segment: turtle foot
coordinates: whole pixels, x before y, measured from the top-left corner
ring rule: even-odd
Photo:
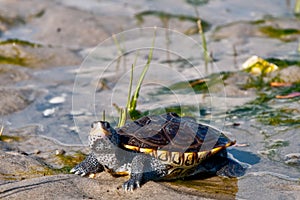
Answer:
[[[89,174],[100,172],[104,170],[103,166],[99,163],[93,154],[89,154],[86,158],[86,159],[76,166],[69,171],[72,173],[74,173],[78,175],[85,176]]]
[[[124,191],[128,192],[129,191],[133,192],[132,191],[138,188],[140,188],[142,180],[142,176],[144,175],[141,174],[131,174],[131,176],[129,180],[124,183],[122,187],[123,187]]]

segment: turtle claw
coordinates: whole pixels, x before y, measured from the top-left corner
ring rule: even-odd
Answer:
[[[76,171],[75,174],[78,175],[82,172],[79,171]]]
[[[136,189],[141,187],[142,174],[132,174],[130,179],[124,183],[122,187],[123,187],[124,191],[127,192],[129,191],[132,192]]]
[[[123,188],[125,192],[133,192],[135,188],[136,190],[137,187],[136,186],[130,183],[127,182],[123,184]]]
[[[100,172],[104,170],[103,166],[98,162],[96,158],[93,154],[89,154],[86,158],[86,159],[70,170],[71,173],[75,173],[77,175],[85,176],[89,174],[94,173]]]
[[[140,183],[138,182],[136,182],[130,179],[130,180],[124,183],[123,186],[122,186],[125,192],[133,192],[135,189],[140,188]]]

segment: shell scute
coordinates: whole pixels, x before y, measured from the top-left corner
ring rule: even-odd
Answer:
[[[161,150],[172,152],[195,152],[208,151],[217,147],[225,147],[227,143],[231,142],[221,131],[207,125],[197,123],[190,118],[184,117],[180,117],[174,113],[168,113],[163,115],[149,116],[143,117],[116,130],[121,137],[121,143],[123,144],[156,150]],[[167,160],[171,160],[171,158]]]

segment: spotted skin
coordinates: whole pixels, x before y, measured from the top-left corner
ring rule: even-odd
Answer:
[[[71,173],[75,173],[74,172],[79,175],[83,176],[87,175],[104,171],[104,167],[99,163],[97,159],[93,153],[91,153],[86,157],[84,161],[79,164],[71,170]]]
[[[228,177],[238,176],[243,173],[244,168],[234,161],[227,158],[227,153],[226,148],[235,144],[222,133],[218,130],[212,127],[196,123],[189,119],[181,118],[172,112],[164,115],[144,117],[119,129],[113,129],[108,122],[101,121],[93,123],[89,138],[90,143],[91,153],[84,161],[70,171],[82,175],[86,175],[91,173],[105,171],[114,176],[130,175],[130,179],[123,184],[124,191],[132,191],[140,186],[150,180],[169,180],[196,175],[200,173],[212,173]],[[204,139],[208,132],[217,140],[209,140],[208,144],[214,143],[213,148],[208,149],[204,146]],[[190,146],[185,146],[185,142],[189,142]]]

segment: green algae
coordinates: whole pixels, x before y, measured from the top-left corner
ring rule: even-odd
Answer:
[[[4,180],[12,181],[21,180],[27,179],[40,177],[43,176],[53,175],[55,174],[52,169],[45,167],[42,169],[38,170],[32,167],[29,167],[31,168],[27,171],[26,172],[22,171],[17,171],[13,173],[15,174],[8,174],[0,173],[0,178]]]
[[[269,62],[273,63],[278,66],[278,67],[283,68],[294,65],[299,66],[300,66],[300,60],[294,60],[282,59],[276,58],[270,57],[272,58],[266,58],[265,60]]]
[[[267,144],[266,147],[268,149],[277,149],[282,147],[286,147],[289,146],[289,141],[281,140],[282,139],[279,139],[272,141]]]
[[[209,1],[210,0],[186,0],[187,3],[192,5],[195,6],[199,6],[207,4]]]
[[[246,83],[240,86],[243,90],[256,89],[256,98],[253,100],[241,106],[236,107],[228,111],[227,114],[230,116],[242,117],[246,118],[255,119],[261,123],[265,125],[278,126],[283,126],[292,127],[299,126],[300,122],[299,114],[300,110],[295,108],[291,107],[291,103],[296,103],[300,98],[296,96],[293,98],[286,96],[295,93],[300,92],[300,80],[297,82],[289,83],[280,87],[274,87],[272,83],[285,83],[280,77],[280,72],[272,74],[267,73],[263,73],[256,75],[249,74]],[[300,61],[287,60],[283,60],[275,58],[265,59],[269,62],[274,63],[281,69],[287,67],[291,65],[298,65]]]
[[[280,155],[280,149],[286,147],[288,147],[290,144],[290,142],[282,139],[278,139],[274,140],[270,139],[264,141],[265,145],[265,150],[259,151],[259,153],[268,157],[268,159],[279,162],[283,161]]]
[[[63,155],[65,154],[56,155],[56,156],[61,164],[63,164],[63,167],[58,169],[52,168],[54,169],[52,169],[54,173],[70,173],[70,170],[79,163],[83,161],[86,156],[86,155],[79,151],[72,155]]]
[[[172,94],[172,91],[176,90],[177,91],[181,91],[184,93],[191,92],[191,89],[197,94],[209,92],[209,88],[219,84],[223,84],[224,81],[232,75],[233,75],[233,72],[222,72],[218,73],[214,73],[206,77],[198,79],[194,79],[187,81],[178,82],[171,85],[167,87],[162,88],[155,94]]]
[[[178,19],[182,21],[186,21],[197,22],[198,18],[192,16],[186,15],[174,14],[161,11],[149,10],[148,11],[144,11],[137,14],[135,16],[138,20],[138,21],[142,22],[144,21],[143,17],[146,16],[156,16],[160,18],[174,18]]]
[[[6,24],[6,25],[11,27],[19,25],[23,25],[26,24],[27,21],[33,18],[38,18],[42,17],[45,13],[45,9],[43,9],[35,13],[34,13],[30,15],[26,16],[22,16],[18,15],[10,17],[4,15],[0,13],[0,23]]]
[[[33,48],[42,47],[42,45],[40,44],[30,42],[25,40],[21,40],[16,38],[12,39],[8,39],[3,41],[0,41],[0,45],[5,45],[9,44],[14,45],[18,45],[31,47]]]
[[[0,22],[4,23],[5,24],[10,26],[14,26],[20,24],[25,24],[26,22],[24,18],[20,16],[12,17],[7,17],[3,15],[0,14]]]
[[[279,126],[277,125],[284,126],[296,126],[300,124],[300,118],[298,112],[300,112],[299,110],[293,109],[284,108],[284,103],[288,103],[287,104],[298,101],[300,98],[298,97],[284,100],[281,104],[283,104],[281,108],[273,108],[277,95],[285,95],[289,94],[293,92],[300,92],[300,84],[295,84],[290,87],[277,87],[275,88],[270,86],[270,84],[265,84],[263,83],[260,85],[254,87],[258,90],[256,99],[247,103],[244,105],[235,108],[227,112],[229,115],[234,116],[255,118],[260,122],[266,125]]]
[[[258,29],[264,34],[271,38],[274,38],[282,40],[287,42],[297,40],[292,38],[286,37],[289,36],[299,34],[300,34],[300,30],[291,28],[284,29],[278,28],[276,28],[272,26],[263,26]]]
[[[163,21],[171,19],[177,19],[181,21],[189,21],[196,24],[199,19],[198,17],[190,16],[191,15],[175,14],[162,11],[148,10],[149,11],[144,11],[136,14],[135,16],[139,23],[143,23],[144,21],[144,17],[147,16],[153,16],[157,17]],[[207,21],[201,20],[203,31],[207,31],[210,27],[210,25]],[[194,34],[198,32],[194,30],[197,30],[199,29],[196,27],[197,28],[192,30],[194,31],[188,30],[190,34]]]
[[[0,49],[0,64],[8,64],[17,65],[25,67],[29,67],[30,65],[35,59],[29,55],[29,54],[25,56],[24,54],[24,50],[21,48],[38,48],[42,47],[42,45],[23,40],[15,39],[7,39],[9,40],[1,41],[0,44],[1,48],[3,45],[3,49],[4,50]]]
[[[21,138],[17,136],[12,136],[4,135],[0,135],[0,141],[7,142],[17,141],[17,142],[21,140]]]
[[[264,19],[258,19],[260,20],[250,21],[250,24],[257,25],[263,24],[267,21]]]
[[[280,110],[266,112],[257,116],[258,121],[266,125],[279,126],[279,125],[284,126],[291,126],[295,125],[296,126],[300,124],[300,117],[296,117],[292,114],[283,112],[282,109],[278,109]]]
[[[271,87],[270,84],[265,84],[263,81],[259,84],[255,84],[249,85],[245,88],[248,88],[254,87],[258,90],[256,99],[247,103],[244,105],[237,107],[230,111],[228,111],[228,114],[234,116],[255,118],[256,119],[263,124],[267,125],[276,126],[299,126],[300,123],[299,110],[290,108],[287,108],[288,104],[299,101],[300,98],[298,97],[283,100],[279,99],[276,99],[278,95],[285,95],[289,94],[293,92],[300,91],[300,84],[295,84],[290,87]],[[279,101],[283,105],[279,108],[273,108],[273,104],[277,102],[275,100]]]
[[[4,56],[0,55],[0,64],[10,64],[22,66],[28,66],[28,63],[26,58],[20,57],[18,56],[14,57]]]

